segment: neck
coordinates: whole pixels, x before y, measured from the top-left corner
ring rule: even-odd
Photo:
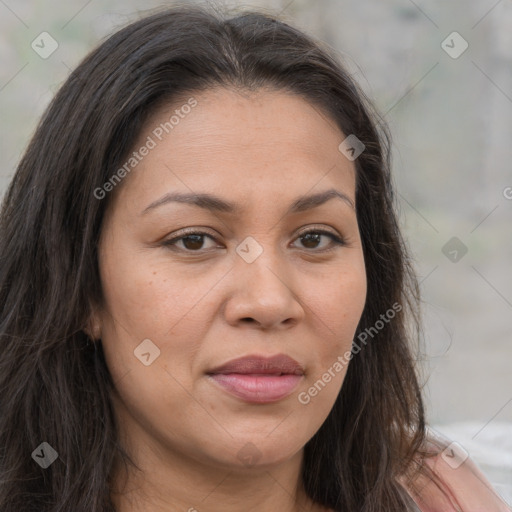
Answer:
[[[168,461],[164,464],[159,459],[157,464],[147,458],[145,462],[135,461],[143,472],[136,472],[130,468],[129,473],[123,477],[120,469],[116,474],[114,490],[112,498],[118,512],[236,512],[242,510],[257,510],[261,512],[319,512],[325,510],[310,500],[303,489],[300,476],[300,467],[303,454],[301,450],[291,459],[279,465],[266,468],[217,468],[199,464],[195,461],[178,460]]]

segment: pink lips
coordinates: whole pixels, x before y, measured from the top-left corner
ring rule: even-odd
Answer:
[[[208,372],[209,377],[231,394],[246,401],[256,403],[267,403],[277,401],[291,394],[303,377],[305,371],[298,362],[286,355],[280,354],[272,357],[256,356],[249,356],[236,359],[229,362]]]

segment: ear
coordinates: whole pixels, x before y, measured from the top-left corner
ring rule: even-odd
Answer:
[[[91,313],[86,325],[86,326],[83,330],[88,336],[90,338],[94,341],[101,339],[101,325],[100,316],[96,308],[91,308]]]

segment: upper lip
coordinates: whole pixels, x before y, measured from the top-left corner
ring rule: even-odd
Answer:
[[[246,374],[271,374],[276,375],[287,374],[304,375],[304,368],[294,359],[284,354],[279,354],[270,357],[266,356],[254,355],[237,358],[230,361],[207,372],[210,374],[227,374],[231,373]]]

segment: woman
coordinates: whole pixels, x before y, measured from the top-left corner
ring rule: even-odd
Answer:
[[[177,7],[140,20],[113,35],[87,57],[65,83],[46,112],[8,189],[1,214],[1,415],[1,511],[264,511],[510,511],[459,446],[428,432],[411,344],[417,327],[418,289],[393,208],[388,137],[367,100],[330,52],[304,34],[267,14],[247,13],[230,18],[198,7]]]

